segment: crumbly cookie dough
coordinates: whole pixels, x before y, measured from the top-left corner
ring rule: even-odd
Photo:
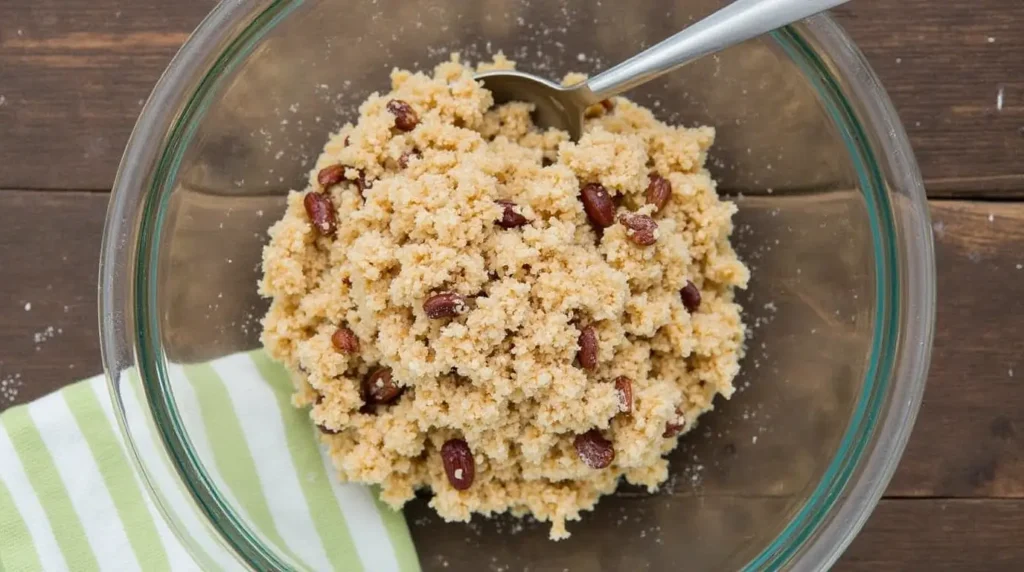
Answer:
[[[271,228],[259,288],[272,301],[261,339],[270,354],[290,368],[296,388],[293,404],[310,408],[342,480],[380,485],[382,500],[399,509],[421,487],[433,490],[431,505],[446,520],[467,521],[472,513],[529,515],[551,523],[552,539],[569,537],[565,526],[624,480],[653,490],[668,477],[665,456],[719,394],[729,398],[743,349],[744,327],[732,290],[747,286],[748,272],[729,245],[734,204],[720,200],[704,164],[714,129],[671,127],[656,120],[649,111],[622,97],[590,111],[585,134],[576,144],[563,132],[534,127],[527,103],[494,106],[491,94],[473,80],[473,71],[454,56],[429,75],[395,70],[390,94],[372,96],[361,105],[358,124],[345,126],[328,141],[304,191],[291,192],[285,216]],[[615,203],[613,225],[600,229],[590,222],[580,190],[590,183],[602,184]],[[669,182],[672,192],[660,209],[647,198],[653,172]],[[657,229],[629,224],[639,214],[651,216]],[[478,69],[511,68],[513,63],[500,57]]]

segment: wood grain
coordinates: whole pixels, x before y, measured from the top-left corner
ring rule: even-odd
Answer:
[[[883,499],[862,531],[833,570],[839,572],[905,570],[926,570],[930,571],[969,570],[973,572],[1024,570],[1024,554],[1020,544],[1021,532],[1024,528],[1024,502],[1016,500],[920,500]]]
[[[850,3],[835,10],[839,21],[868,58],[890,96],[910,137],[931,196],[974,196],[989,195],[1024,196],[1024,90],[1024,34],[1020,34],[1020,23],[1024,17],[1024,3],[1008,0],[987,0],[977,1],[883,0]],[[997,104],[1002,91],[1002,106]]]
[[[4,165],[0,188],[63,188],[103,190],[111,188],[116,167],[137,115],[163,69],[215,2],[211,0],[192,0],[170,3],[149,0],[136,2],[75,0],[6,0],[0,4],[0,93],[5,103],[0,108],[0,164]],[[49,168],[58,161],[61,169]]]
[[[1022,325],[1019,318],[1024,312],[1024,301],[1020,294],[1024,278],[1024,203],[931,202],[937,251],[938,291],[937,327],[928,387],[911,442],[888,493],[903,496],[982,496],[1024,498],[1024,355],[1021,351]]]
[[[185,0],[170,3],[154,0],[7,0],[0,2],[0,166],[0,188],[107,190],[110,186],[123,148],[142,104],[171,57],[215,2],[211,0]],[[865,52],[891,96],[911,138],[929,188],[933,196],[1024,196],[1024,57],[1024,35],[1019,33],[1019,22],[1024,21],[1024,5],[1016,0],[937,2],[929,0],[854,2],[836,11],[838,19]],[[997,94],[1003,90],[1003,109],[997,109]]]
[[[7,386],[0,393],[0,410],[35,399],[68,383],[101,372],[96,306],[98,255],[108,195],[100,193],[48,193],[0,191],[0,268],[3,272],[0,288],[0,386]]]

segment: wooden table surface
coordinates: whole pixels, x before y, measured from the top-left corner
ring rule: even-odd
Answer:
[[[1024,112],[1024,3],[1020,0],[861,0],[836,11],[837,18],[855,39],[881,77],[909,133],[926,182],[934,221],[938,272],[938,328],[928,388],[911,442],[881,504],[836,568],[840,570],[947,569],[1024,570],[1024,321]],[[1,0],[0,9],[0,289],[0,410],[38,397],[71,380],[100,372],[96,309],[97,257],[108,193],[124,145],[143,102],[170,58],[213,5],[214,0]]]

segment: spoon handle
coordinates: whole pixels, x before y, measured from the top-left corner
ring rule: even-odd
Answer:
[[[594,97],[592,103],[611,97],[644,83],[708,54],[713,53],[844,3],[849,0],[737,0],[702,20],[641,53],[590,79],[587,84]]]

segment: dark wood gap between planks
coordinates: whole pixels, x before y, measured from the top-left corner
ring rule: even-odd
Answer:
[[[1024,202],[1024,189],[1017,191],[1007,192],[996,190],[978,190],[967,193],[945,193],[928,190],[928,202],[966,201],[985,203],[1005,203]],[[37,193],[73,193],[103,195],[111,195],[111,189],[73,188],[0,188],[0,193],[32,192]],[[732,201],[735,197],[735,193],[724,188],[720,195]],[[786,196],[786,192],[777,190],[773,196],[778,197]]]
[[[891,494],[885,493],[882,498],[891,501],[947,501],[951,502],[962,501],[987,500],[1002,501],[1024,503],[1024,496],[1012,496],[988,495],[983,497],[971,496],[954,496],[932,495],[913,496],[902,494]]]
[[[1020,548],[1021,533],[1024,529],[1024,502],[989,499],[955,500],[906,500],[885,498],[880,501],[868,521],[832,570],[839,572],[894,570],[968,570],[975,572],[1024,570],[1024,553]]]
[[[60,195],[66,195],[71,198],[77,195],[85,196],[86,195],[111,195],[111,189],[96,189],[84,188],[80,189],[74,188],[62,188],[58,189],[50,188],[0,188],[0,193],[5,193],[9,196],[14,195],[20,195],[23,197],[33,195],[44,197],[49,197],[55,200],[60,200]]]

